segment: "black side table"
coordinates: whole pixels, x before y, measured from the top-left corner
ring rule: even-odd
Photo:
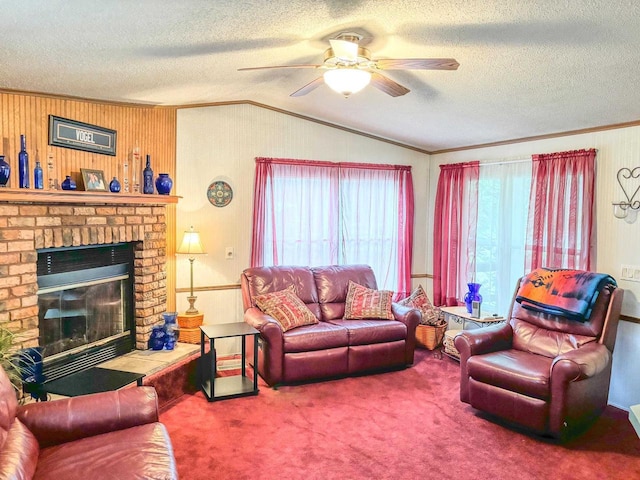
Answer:
[[[243,323],[230,323],[215,325],[206,325],[200,326],[201,334],[200,381],[200,386],[207,399],[211,402],[223,399],[239,397],[258,394],[257,373],[254,369],[252,382],[246,375],[246,352],[245,337],[252,335],[254,344],[254,365],[257,365],[258,345],[258,339],[259,331],[247,324]],[[242,360],[241,375],[216,378],[217,369],[216,364],[215,339],[242,337]],[[209,339],[210,352],[205,355],[205,337]]]

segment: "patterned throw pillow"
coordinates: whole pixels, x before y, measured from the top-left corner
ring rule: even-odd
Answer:
[[[257,306],[261,311],[275,319],[280,325],[283,332],[301,326],[319,323],[315,316],[296,294],[293,285],[284,290],[256,296],[254,300]]]
[[[350,280],[345,305],[345,319],[368,319],[373,318],[394,320],[395,318],[391,310],[393,291],[379,291],[367,288],[351,281]]]
[[[440,310],[432,305],[421,284],[411,293],[411,295],[405,299],[398,302],[399,304],[419,309],[422,314],[421,324],[432,325],[437,325],[439,322]]]

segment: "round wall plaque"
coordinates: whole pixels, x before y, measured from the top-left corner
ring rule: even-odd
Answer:
[[[227,182],[221,181],[213,181],[209,186],[207,191],[207,195],[209,202],[213,205],[217,207],[224,207],[228,205],[231,201],[233,197],[233,192],[231,186]]]

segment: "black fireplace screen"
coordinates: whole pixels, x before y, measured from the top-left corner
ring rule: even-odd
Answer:
[[[121,268],[102,267],[89,273],[107,275],[106,278],[96,279],[67,286],[57,286],[47,289],[40,289],[38,297],[41,347],[45,358],[70,350],[123,334],[125,326],[126,295],[124,291],[129,274]]]
[[[134,330],[133,313],[133,248],[131,244],[117,244],[117,245],[63,249],[54,249],[38,252],[38,280],[39,340],[47,376],[50,380],[88,367],[130,351],[133,347]]]

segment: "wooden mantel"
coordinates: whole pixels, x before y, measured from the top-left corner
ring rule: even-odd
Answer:
[[[125,204],[150,205],[177,204],[179,196],[149,194],[131,194],[104,192],[93,192],[61,190],[42,190],[28,189],[0,188],[0,203],[15,203],[19,202],[36,203],[58,203],[81,204],[96,204],[119,205]]]

